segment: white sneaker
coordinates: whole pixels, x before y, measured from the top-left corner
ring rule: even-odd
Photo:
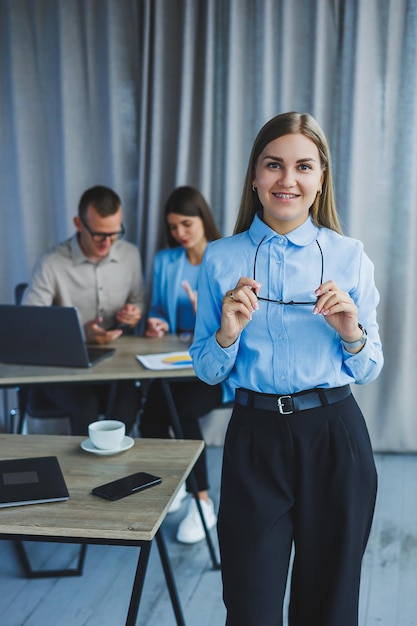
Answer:
[[[177,540],[180,542],[189,544],[198,542],[205,538],[205,534],[203,526],[196,502],[194,498],[190,502],[188,512],[186,516],[179,525],[177,533]],[[207,527],[209,530],[215,526],[217,521],[216,515],[214,511],[214,505],[210,499],[208,503],[204,500],[200,498],[200,502]]]
[[[188,495],[186,490],[185,483],[183,483],[180,488],[180,489],[175,497],[168,510],[168,513],[172,513],[178,511],[181,506],[182,502],[187,496]]]

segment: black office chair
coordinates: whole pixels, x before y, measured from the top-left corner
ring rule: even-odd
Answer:
[[[14,294],[15,304],[20,305],[23,299],[23,296],[26,289],[28,285],[27,283],[18,283],[15,287]]]
[[[23,431],[25,417],[28,416],[32,418],[46,419],[68,418],[67,414],[56,405],[48,398],[39,386],[24,385],[17,388],[18,395],[19,417],[17,431],[20,435]],[[15,304],[20,305],[22,301],[24,293],[27,287],[27,283],[20,283],[15,286]]]

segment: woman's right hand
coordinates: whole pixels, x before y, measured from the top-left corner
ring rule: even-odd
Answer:
[[[184,289],[186,292],[191,302],[193,309],[195,315],[197,311],[197,291],[192,289],[188,281],[184,280],[181,284]]]
[[[157,337],[161,337],[165,334],[168,333],[169,327],[168,323],[161,319],[160,318],[150,317],[147,322],[147,327],[145,332],[145,336],[153,338]]]
[[[236,341],[242,331],[252,319],[252,315],[259,307],[257,295],[261,286],[261,284],[247,277],[241,277],[234,289],[227,291],[222,303],[222,310],[221,325],[216,334],[217,343],[224,348],[228,347]]]

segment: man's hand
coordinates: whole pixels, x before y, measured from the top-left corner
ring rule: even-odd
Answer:
[[[127,303],[124,307],[117,312],[116,317],[117,323],[122,325],[126,325],[132,327],[136,326],[139,321],[141,317],[141,312],[140,308],[133,304]]]
[[[101,317],[96,319],[86,323],[84,327],[86,342],[87,343],[101,344],[100,345],[109,343],[115,340],[122,335],[123,331],[118,329],[116,330],[107,330],[103,329],[100,325],[103,321]]]

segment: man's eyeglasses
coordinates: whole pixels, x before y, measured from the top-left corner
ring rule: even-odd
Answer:
[[[317,297],[315,301],[293,301],[295,300],[288,301],[278,300],[260,297],[261,296],[257,296],[258,301],[262,301],[267,302],[283,305],[298,306],[303,305],[315,305],[317,301]],[[318,241],[315,240],[321,255],[321,274],[320,281],[317,286],[322,285],[323,281],[324,263],[322,250]],[[256,265],[257,257],[259,249],[265,238],[265,235],[258,245],[255,254],[253,270],[253,279],[256,280]]]
[[[80,217],[81,222],[86,229],[90,235],[93,241],[97,243],[103,243],[108,237],[113,241],[120,239],[125,235],[125,229],[123,224],[121,224],[121,230],[116,232],[110,233],[105,233],[93,231],[85,220],[84,218]]]

